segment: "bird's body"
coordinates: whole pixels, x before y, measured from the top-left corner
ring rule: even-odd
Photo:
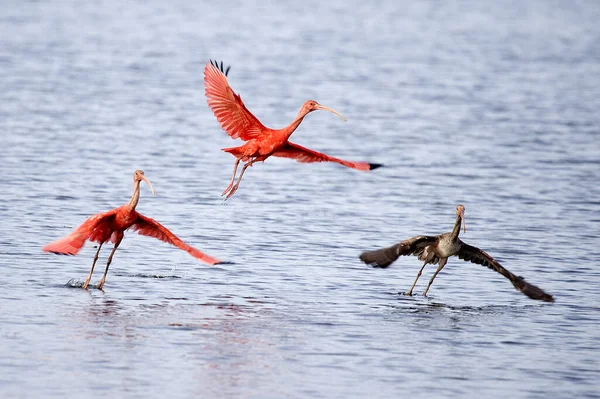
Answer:
[[[440,235],[438,239],[434,245],[426,248],[431,248],[438,258],[439,257],[441,259],[456,255],[460,249],[461,245],[460,240],[453,238],[451,233],[445,233]]]
[[[311,100],[305,102],[293,122],[285,128],[279,129],[273,129],[266,127],[246,108],[239,95],[234,92],[228,84],[226,75],[230,68],[224,69],[222,62],[219,69],[218,63],[209,61],[204,69],[205,92],[208,104],[217,118],[223,129],[234,139],[240,138],[246,142],[242,146],[224,148],[223,151],[230,153],[236,157],[233,174],[229,185],[223,193],[227,195],[226,199],[232,196],[237,189],[247,167],[251,166],[256,162],[262,162],[271,156],[291,158],[303,163],[318,162],[335,162],[350,168],[366,171],[374,169],[382,165],[363,162],[347,161],[314,151],[290,142],[288,139],[301,123],[307,114],[316,110],[325,110],[336,114],[345,120],[343,116],[336,111]],[[240,162],[246,162],[236,184],[234,184],[237,168]]]
[[[237,158],[241,158],[243,162],[250,160],[261,161],[274,154],[276,150],[284,146],[287,140],[285,132],[280,130],[264,129],[262,137],[249,140],[242,145],[235,147],[225,148],[222,150],[229,153]]]
[[[145,180],[154,191],[149,181],[145,176],[143,172],[139,170],[134,173],[134,190],[131,200],[126,204],[106,212],[97,214],[90,217],[69,235],[47,245],[43,249],[44,251],[67,255],[76,255],[88,240],[99,244],[89,275],[83,286],[84,290],[88,286],[102,245],[109,241],[113,243],[114,247],[109,257],[104,275],[97,288],[102,289],[114,253],[124,237],[124,231],[132,229],[142,235],[150,236],[173,245],[188,252],[193,256],[202,261],[212,265],[222,262],[217,259],[207,255],[185,243],[169,230],[158,222],[139,213],[135,210],[139,200],[140,192],[140,181]]]
[[[463,205],[457,205],[457,217],[453,231],[436,236],[418,236],[410,238],[390,247],[362,253],[359,258],[365,263],[377,267],[385,268],[392,264],[398,257],[405,255],[414,255],[424,262],[412,286],[406,294],[410,296],[426,264],[437,264],[438,268],[430,280],[424,294],[426,295],[434,279],[446,264],[449,257],[456,256],[460,259],[483,265],[501,274],[510,280],[515,288],[531,298],[551,302],[554,298],[536,286],[528,283],[521,277],[515,275],[506,269],[497,261],[485,252],[462,241],[458,238],[460,231],[461,224],[464,224],[464,209]]]

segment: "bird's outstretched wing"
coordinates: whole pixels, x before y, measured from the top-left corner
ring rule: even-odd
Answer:
[[[294,159],[299,162],[303,163],[324,162],[335,162],[345,166],[351,168],[363,171],[367,171],[375,169],[383,165],[380,164],[376,164],[364,162],[359,162],[347,161],[337,158],[315,151],[309,149],[293,143],[288,142],[285,146],[272,154],[274,156]]]
[[[413,237],[398,243],[390,247],[364,252],[360,255],[360,259],[365,263],[375,267],[385,268],[392,264],[399,256],[410,255],[414,255],[419,256],[427,246],[432,244],[437,240],[438,236],[426,236],[422,235]]]
[[[545,293],[543,290],[536,286],[526,282],[522,277],[515,275],[503,267],[501,264],[488,254],[476,247],[463,243],[457,255],[461,259],[485,266],[496,271],[509,279],[516,289],[533,299],[550,302],[554,301],[552,295]]]
[[[153,237],[182,249],[189,253],[196,258],[211,265],[221,263],[223,262],[206,254],[205,254],[184,242],[169,230],[158,222],[153,219],[140,214],[138,214],[138,218],[130,228],[142,235]]]
[[[111,234],[109,222],[115,215],[119,207],[107,212],[91,216],[83,223],[68,235],[43,247],[43,251],[67,255],[76,255],[83,246],[86,240],[94,241],[99,243],[103,243],[109,239]]]
[[[206,64],[204,72],[205,94],[209,105],[224,131],[234,139],[240,138],[245,141],[251,140],[260,136],[265,128],[259,120],[246,108],[239,95],[232,90],[227,81],[226,74],[229,70],[223,71],[223,63],[219,69],[217,61],[210,61]]]

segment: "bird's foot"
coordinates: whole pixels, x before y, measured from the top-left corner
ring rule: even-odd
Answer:
[[[237,184],[229,191],[228,195],[225,198],[225,200],[229,199],[237,190],[238,189],[238,185]]]
[[[103,290],[103,286],[105,281],[103,280],[101,280],[98,284],[97,289],[99,290]]]
[[[228,185],[226,189],[222,192],[221,196],[223,196],[229,192],[232,188],[233,186],[233,182],[229,185]]]
[[[412,290],[409,291],[404,293],[403,295],[410,296],[414,295],[412,294]]]
[[[90,279],[86,280],[82,286],[82,289],[87,290],[88,288],[88,287],[90,280],[88,280]]]

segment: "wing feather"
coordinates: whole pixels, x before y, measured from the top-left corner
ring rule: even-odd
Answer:
[[[375,267],[385,268],[392,264],[399,256],[414,255],[419,256],[427,246],[433,244],[437,240],[438,236],[426,236],[422,235],[413,237],[398,243],[393,246],[371,251],[364,252],[360,255],[360,259],[365,263]]]
[[[514,287],[532,299],[541,300],[549,302],[554,301],[552,295],[548,294],[538,287],[527,282],[521,277],[515,275],[508,270],[504,268],[501,264],[488,254],[476,247],[463,243],[457,255],[461,259],[485,266],[499,273],[511,281]]]
[[[234,139],[240,138],[245,141],[254,139],[260,136],[265,128],[259,120],[246,108],[239,95],[234,92],[229,85],[227,79],[226,74],[229,70],[229,66],[224,72],[222,62],[221,69],[210,61],[206,64],[204,72],[205,94],[209,105],[224,131]]]
[[[360,162],[348,161],[333,157],[301,146],[294,143],[288,142],[285,147],[282,148],[272,154],[274,156],[294,159],[299,162],[303,163],[324,162],[333,162],[338,163],[347,167],[363,171],[368,171],[381,166],[380,164],[373,164],[366,162]]]
[[[221,263],[223,262],[206,254],[185,243],[169,230],[154,219],[138,214],[138,218],[130,228],[142,235],[153,237],[182,249],[189,253],[196,258],[211,265]]]
[[[94,215],[89,218],[72,232],[68,235],[43,247],[43,251],[67,255],[76,255],[84,245],[86,240],[94,241],[100,243],[106,242],[110,237],[111,233],[109,221],[115,216],[118,208],[112,210],[104,213]]]

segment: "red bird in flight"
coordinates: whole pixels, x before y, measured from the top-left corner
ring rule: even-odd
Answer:
[[[140,181],[144,181],[150,186],[153,196],[154,191],[150,181],[144,176],[144,172],[137,169],[134,173],[134,191],[131,199],[127,204],[104,213],[95,214],[89,218],[69,235],[43,247],[43,251],[67,255],[76,255],[83,246],[86,240],[99,243],[89,275],[83,285],[82,289],[87,289],[102,245],[109,240],[114,243],[114,247],[108,259],[104,274],[98,285],[98,290],[103,287],[111,261],[116,250],[124,237],[124,231],[130,228],[142,235],[150,236],[173,245],[188,252],[196,258],[211,265],[222,263],[221,261],[205,254],[185,243],[165,227],[156,221],[139,213],[135,209],[138,203],[140,194]]]
[[[236,157],[233,173],[229,184],[222,195],[227,194],[226,199],[230,197],[237,191],[245,170],[256,162],[262,162],[271,156],[290,158],[302,163],[321,162],[335,162],[350,168],[366,171],[378,168],[381,164],[347,161],[314,151],[288,141],[289,137],[298,127],[308,113],[317,110],[329,111],[339,116],[345,121],[344,117],[336,111],[311,100],[305,102],[293,122],[285,128],[279,129],[271,129],[266,127],[247,109],[239,95],[234,92],[227,82],[227,75],[229,68],[225,69],[215,61],[210,60],[206,65],[204,73],[205,91],[208,103],[224,131],[234,139],[240,138],[247,143],[238,147],[224,148],[223,151],[230,153]],[[239,177],[234,186],[236,173],[240,161],[245,162]]]

